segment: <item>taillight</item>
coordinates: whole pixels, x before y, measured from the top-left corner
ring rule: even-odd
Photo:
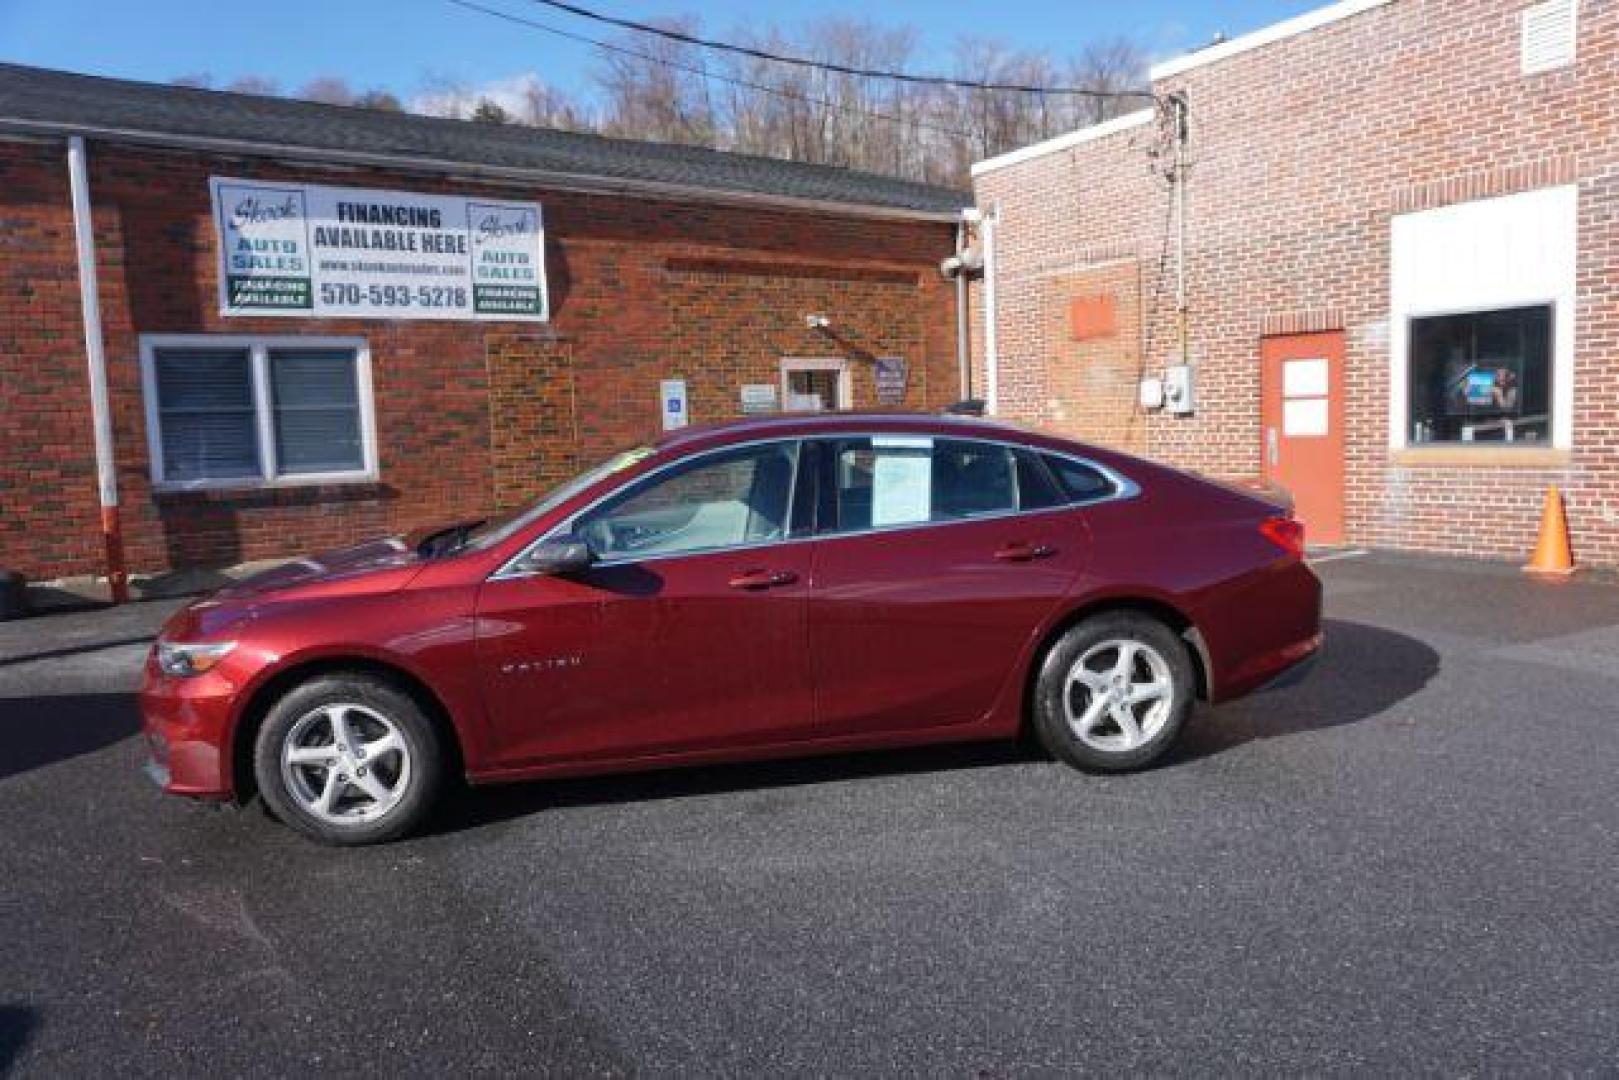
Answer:
[[[1303,557],[1305,549],[1305,527],[1301,522],[1289,516],[1278,515],[1265,519],[1259,526],[1260,533],[1289,555],[1295,557]]]

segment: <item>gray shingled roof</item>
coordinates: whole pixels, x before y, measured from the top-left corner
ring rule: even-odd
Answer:
[[[629,184],[666,185],[726,195],[812,200],[926,214],[950,213],[972,202],[966,192],[848,170],[675,145],[636,141],[526,127],[477,123],[99,77],[0,63],[0,127],[136,134],[156,142],[210,139],[263,146],[285,157],[294,149],[371,158],[385,157],[569,176]]]

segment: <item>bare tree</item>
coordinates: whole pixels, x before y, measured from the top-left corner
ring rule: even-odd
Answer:
[[[1146,54],[1138,44],[1126,38],[1118,37],[1106,41],[1089,43],[1067,69],[1067,79],[1072,84],[1115,93],[1143,90],[1148,84]],[[1083,103],[1083,119],[1091,123],[1097,123],[1139,108],[1146,103],[1146,98],[1113,97],[1086,99]]]
[[[233,79],[224,89],[237,93],[264,96],[278,96],[280,92],[278,83],[270,78],[253,74],[249,74]]]
[[[295,94],[300,99],[327,104],[340,105],[353,105],[356,101],[356,95],[342,76],[324,75],[310,80]]]
[[[1054,88],[1048,93],[944,87],[855,75],[737,54],[710,55],[695,46],[629,34],[614,43],[643,56],[609,55],[596,78],[606,102],[605,132],[628,137],[696,143],[762,155],[855,168],[939,183],[965,185],[973,161],[1081,127],[1138,106],[1133,98],[1108,96],[1145,83],[1142,51],[1126,39],[1096,43],[1060,63],[1045,51],[1012,49],[992,39],[973,37],[958,41],[953,69],[961,80]],[[801,56],[839,67],[898,72],[910,67],[920,37],[912,27],[884,27],[865,20],[823,19],[790,36],[777,26],[733,32],[730,37],[763,52]],[[1100,90],[1102,95],[1062,94],[1065,84]],[[695,22],[675,24],[691,33]]]
[[[1147,83],[1145,55],[1140,45],[1125,37],[1094,41],[1063,57],[1046,50],[1015,49],[990,37],[970,36],[956,42],[951,67],[958,80],[1037,88],[1026,92],[903,82],[708,50],[649,34],[625,33],[603,52],[593,76],[599,107],[593,108],[531,74],[475,85],[444,76],[428,77],[407,107],[419,113],[704,146],[783,159],[848,167],[945,185],[966,186],[973,162],[1142,107]],[[884,26],[865,20],[828,17],[787,31],[776,25],[734,29],[727,37],[768,53],[808,57],[824,64],[873,71],[908,71],[917,57],[920,35],[913,26]],[[308,100],[397,111],[406,106],[380,87],[357,94],[340,75],[312,79],[295,95]],[[241,92],[275,94],[273,81],[249,74],[228,85]],[[213,75],[202,71],[173,80],[178,85],[212,87]],[[695,17],[660,24],[691,34],[700,28]],[[1089,88],[1098,94],[1063,93],[1065,87]]]
[[[393,92],[378,88],[365,91],[357,96],[354,102],[355,105],[387,112],[404,112],[404,105]]]
[[[595,78],[604,98],[604,133],[656,141],[717,146],[719,127],[707,79],[700,74],[708,60],[701,48],[668,39],[644,36],[623,39],[633,43],[626,52],[605,52]],[[659,25],[686,33],[695,33],[698,25],[695,19],[669,20]]]
[[[593,125],[582,107],[565,93],[542,82],[537,78],[527,79],[522,91],[520,105],[516,114],[517,121],[531,126],[572,131],[590,130]]]

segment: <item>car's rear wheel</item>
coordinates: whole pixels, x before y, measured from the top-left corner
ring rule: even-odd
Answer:
[[[341,846],[374,843],[396,838],[417,827],[431,809],[442,780],[442,748],[433,724],[410,695],[387,681],[363,673],[338,673],[319,676],[292,689],[272,705],[255,741],[254,768],[260,794],[277,818],[317,841]]]
[[[1036,734],[1049,753],[1072,766],[1091,771],[1115,772],[1141,768],[1156,760],[1172,746],[1193,706],[1196,675],[1185,642],[1164,622],[1136,612],[1108,612],[1079,622],[1054,643],[1043,660],[1034,695],[1032,723]]]

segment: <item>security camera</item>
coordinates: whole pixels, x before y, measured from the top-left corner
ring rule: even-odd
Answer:
[[[976,247],[969,247],[943,260],[939,265],[939,271],[944,280],[953,280],[963,274],[974,274],[982,268],[983,263],[981,250]]]
[[[831,320],[829,316],[822,314],[812,313],[804,316],[806,328],[812,330],[825,330],[830,328],[831,324]]]

